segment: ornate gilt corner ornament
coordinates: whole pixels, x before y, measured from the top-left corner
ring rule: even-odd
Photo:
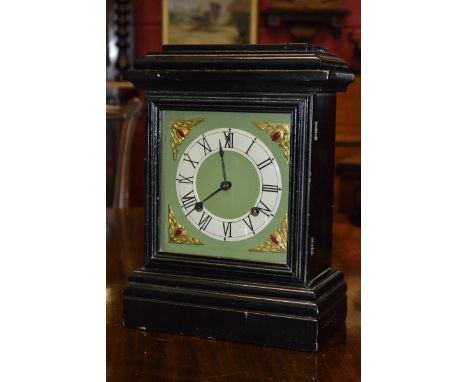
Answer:
[[[280,228],[272,233],[266,241],[260,244],[253,248],[249,249],[249,251],[256,252],[287,252],[287,240],[288,222],[287,213],[283,219]]]
[[[276,142],[282,149],[288,163],[290,158],[290,123],[283,123],[261,122],[252,122],[253,125],[260,129],[264,130],[271,137],[272,141]]]
[[[203,245],[203,243],[190,235],[186,230],[184,226],[180,225],[177,221],[173,212],[169,204],[168,206],[169,220],[169,242],[172,243],[180,244],[199,245]]]
[[[181,120],[171,121],[170,125],[171,133],[171,142],[173,158],[175,160],[179,147],[183,140],[187,138],[192,128],[200,123],[205,121],[205,118],[200,118],[196,119],[186,120]]]

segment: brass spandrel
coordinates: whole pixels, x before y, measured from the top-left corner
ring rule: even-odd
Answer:
[[[203,245],[203,243],[189,234],[186,230],[185,227],[178,223],[172,210],[170,205],[168,205],[169,230],[169,243],[181,244],[198,245]]]
[[[252,123],[253,125],[260,129],[264,131],[270,136],[272,140],[280,146],[283,152],[288,163],[290,159],[290,123],[281,123],[267,122],[257,121]]]
[[[264,242],[260,244],[253,248],[249,249],[249,251],[256,252],[287,252],[287,240],[288,224],[288,220],[287,215],[285,215],[279,229],[270,234],[268,239]]]
[[[171,135],[171,143],[173,158],[175,161],[179,148],[180,144],[187,138],[192,128],[197,125],[205,121],[205,118],[197,118],[199,119],[181,120],[171,121],[170,125]]]

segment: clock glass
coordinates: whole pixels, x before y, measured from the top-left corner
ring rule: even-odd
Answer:
[[[160,250],[164,252],[286,264],[289,166],[289,138],[291,115],[286,113],[259,113],[168,110],[163,112],[160,206]]]

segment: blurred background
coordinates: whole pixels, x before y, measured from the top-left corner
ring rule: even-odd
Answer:
[[[330,52],[345,59],[357,77],[346,93],[339,93],[337,103],[335,198],[335,221],[347,222],[360,227],[360,154],[361,136],[360,132],[361,86],[360,53],[361,23],[360,0],[153,0],[106,0],[107,32],[106,84],[107,124],[106,130],[107,146],[106,202],[108,207],[141,207],[144,202],[144,135],[143,92],[135,90],[130,83],[123,81],[122,73],[131,67],[134,60],[152,51],[159,51],[163,43],[179,44],[246,43],[273,44],[297,42],[309,42],[328,48]]]

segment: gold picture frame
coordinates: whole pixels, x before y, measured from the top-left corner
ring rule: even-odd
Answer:
[[[257,44],[258,26],[258,0],[162,0],[162,44]]]

